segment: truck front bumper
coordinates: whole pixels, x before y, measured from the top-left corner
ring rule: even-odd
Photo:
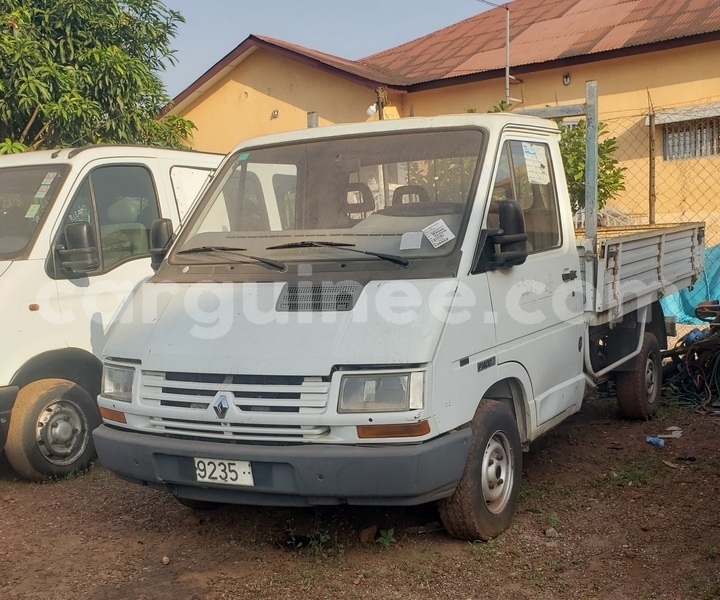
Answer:
[[[222,503],[273,506],[305,506],[343,504],[366,505],[414,505],[432,501],[451,495],[463,473],[470,444],[470,428],[459,430],[423,443],[369,446],[355,446],[311,444],[282,446],[247,445],[177,439],[122,430],[103,425],[93,432],[95,445],[102,464],[122,478],[169,492],[182,498]],[[251,462],[254,486],[216,485],[196,482],[193,457]]]
[[[0,452],[3,449],[6,441],[10,422],[10,417],[17,395],[19,391],[19,387],[15,386],[4,386],[0,388]]]

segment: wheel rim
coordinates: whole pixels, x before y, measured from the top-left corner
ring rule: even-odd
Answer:
[[[39,414],[36,429],[36,439],[38,447],[46,460],[57,466],[66,466],[74,463],[84,451],[88,442],[88,428],[86,419],[80,407],[70,400],[63,398],[47,405]]]
[[[482,467],[482,492],[487,509],[494,514],[500,514],[505,508],[512,492],[514,472],[513,456],[509,439],[504,432],[498,431],[490,438],[484,453]]]
[[[656,397],[657,383],[657,376],[655,358],[654,354],[650,353],[647,358],[645,368],[645,382],[646,396],[649,404],[654,403]]]

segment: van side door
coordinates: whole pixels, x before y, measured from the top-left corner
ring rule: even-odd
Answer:
[[[63,270],[57,252],[51,252],[48,262],[48,272],[57,282],[60,310],[67,346],[87,349],[98,356],[103,347],[109,325],[124,301],[138,284],[152,274],[149,255],[149,232],[152,222],[162,216],[156,163],[151,158],[132,162],[116,163],[99,160],[82,176],[55,234],[54,247],[63,247],[65,226],[70,222],[83,221],[90,223],[98,249],[100,265],[96,270],[83,275]]]

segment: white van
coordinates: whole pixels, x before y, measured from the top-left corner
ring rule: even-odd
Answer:
[[[98,401],[104,422],[93,434],[101,463],[126,479],[169,492],[190,507],[221,503],[297,506],[333,504],[409,505],[438,500],[442,521],[451,535],[470,540],[494,538],[508,526],[520,494],[521,449],[580,408],[585,393],[610,377],[616,381],[619,411],[626,417],[647,418],[657,410],[661,378],[661,349],[668,343],[659,297],[696,282],[703,268],[704,223],[669,224],[575,231],[555,122],[504,113],[393,120],[296,131],[245,141],[226,159],[184,226],[157,271],[129,300],[103,351],[103,386]]]
[[[20,475],[33,479],[61,476],[86,465],[95,453],[90,431],[101,422],[95,401],[100,389],[101,364],[98,359],[113,317],[132,290],[151,273],[149,227],[154,220],[165,217],[178,225],[222,157],[215,154],[144,147],[112,145],[35,152],[0,157],[0,329],[4,341],[0,350],[0,450],[4,447],[9,462]],[[80,237],[92,250],[72,251]]]

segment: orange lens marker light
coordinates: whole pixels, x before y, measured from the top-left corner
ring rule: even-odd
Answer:
[[[430,426],[428,420],[419,422],[406,424],[391,424],[365,425],[357,426],[357,434],[359,439],[417,437],[427,435],[430,431]]]
[[[36,312],[40,310],[40,308],[39,304],[30,304],[28,307],[31,312]]]
[[[102,417],[105,419],[125,424],[127,423],[125,414],[122,412],[102,407],[99,407],[99,411]]]

